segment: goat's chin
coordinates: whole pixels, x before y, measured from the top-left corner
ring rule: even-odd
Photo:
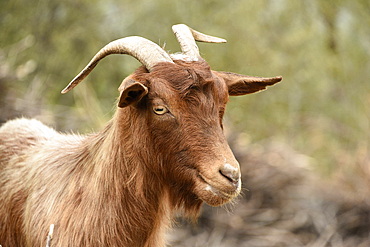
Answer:
[[[238,186],[233,190],[213,186],[209,183],[206,182],[202,179],[200,178],[196,180],[195,185],[195,193],[200,199],[206,203],[211,206],[220,206],[229,202],[230,202],[238,196],[241,190],[241,181],[239,181]]]

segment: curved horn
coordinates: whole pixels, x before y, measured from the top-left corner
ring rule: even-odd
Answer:
[[[172,26],[172,29],[179,43],[180,43],[181,49],[183,53],[184,54],[188,56],[192,59],[196,61],[200,59],[201,57],[199,51],[199,49],[195,42],[196,41],[212,43],[223,43],[228,42],[224,39],[207,35],[194,30],[184,24],[180,24]]]
[[[122,38],[111,42],[105,46],[95,55],[84,69],[69,83],[67,87],[63,89],[61,93],[63,94],[68,92],[80,83],[94,68],[100,60],[109,55],[114,54],[125,54],[130,55],[134,57],[139,61],[150,71],[152,70],[155,65],[161,62],[168,62],[173,63],[173,62],[169,55],[161,48],[153,42],[144,38],[136,36],[132,36],[130,37]]]

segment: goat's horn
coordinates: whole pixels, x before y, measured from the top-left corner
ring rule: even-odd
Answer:
[[[152,70],[155,65],[161,62],[168,62],[173,63],[173,62],[169,55],[160,47],[156,44],[151,41],[141,37],[135,36],[123,38],[111,42],[101,49],[92,59],[88,64],[68,85],[61,93],[66,93],[72,89],[86,77],[94,68],[100,60],[109,55],[114,54],[125,54],[130,55],[134,57],[139,61],[150,71]]]
[[[181,49],[183,53],[184,54],[188,56],[195,61],[201,58],[199,51],[199,49],[195,42],[196,41],[212,43],[223,43],[228,42],[224,39],[207,35],[194,30],[184,24],[180,24],[172,26],[172,29],[177,39],[180,44]]]

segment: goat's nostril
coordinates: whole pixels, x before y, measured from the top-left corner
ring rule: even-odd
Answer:
[[[238,183],[240,176],[239,169],[236,168],[229,164],[225,164],[225,165],[221,167],[219,171],[222,176],[223,176],[231,182],[235,184]]]

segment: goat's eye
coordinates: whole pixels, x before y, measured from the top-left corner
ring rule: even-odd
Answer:
[[[168,112],[168,109],[164,106],[154,106],[153,109],[154,113],[158,115],[162,115]]]

